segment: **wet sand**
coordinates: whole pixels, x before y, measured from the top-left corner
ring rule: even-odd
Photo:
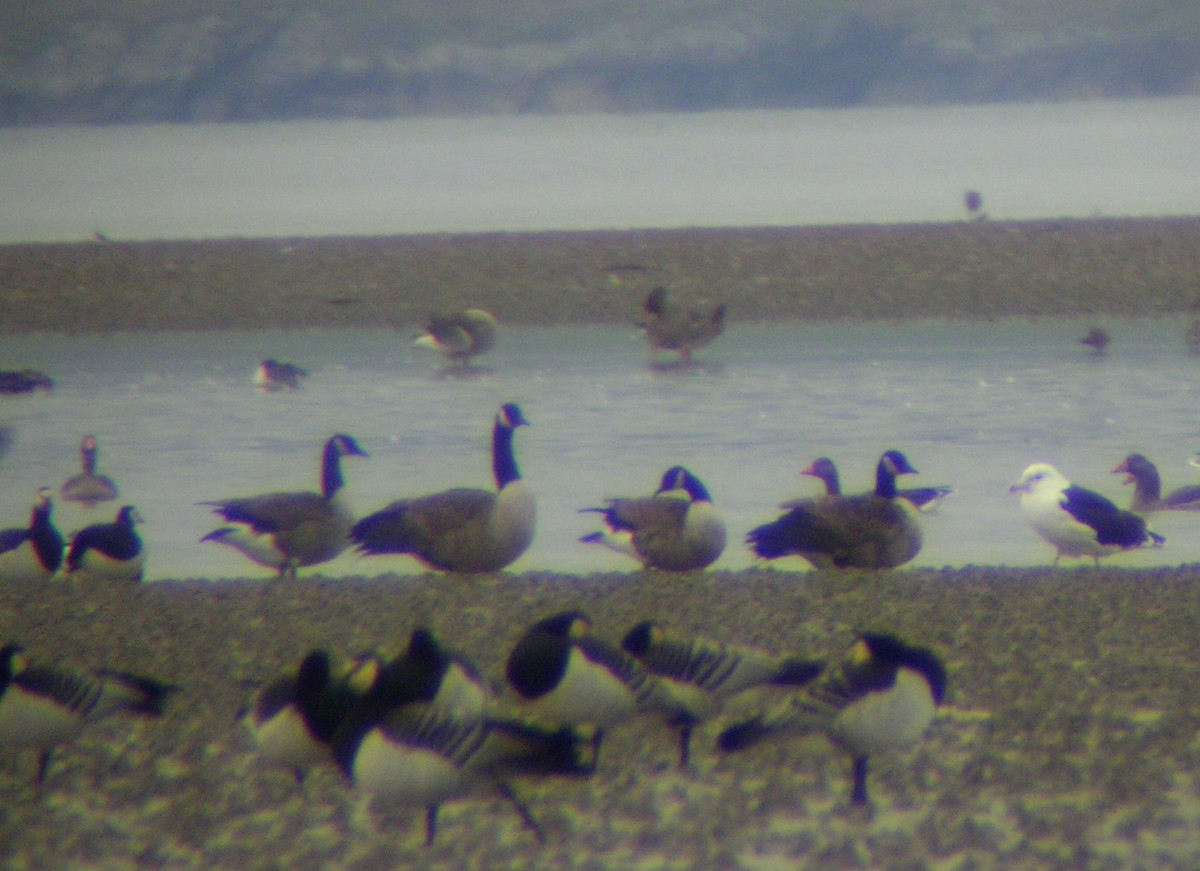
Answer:
[[[1200,303],[1200,218],[800,228],[724,229],[358,238],[125,242],[0,246],[0,329],[5,332],[370,327],[417,324],[434,311],[487,307],[504,323],[634,323],[647,290],[661,284],[688,298],[728,302],[730,320],[944,317],[1154,315],[1193,311]]]
[[[9,753],[0,771],[7,800],[0,818],[0,866],[19,868],[601,868],[1193,868],[1200,864],[1200,701],[1199,568],[1124,570],[1117,558],[1104,568],[907,570],[874,574],[762,571],[674,576],[636,572],[581,577],[537,574],[452,578],[432,575],[164,582],[138,588],[0,583],[0,626],[40,661],[145,672],[181,686],[161,721],[111,719],[56,754],[41,794],[33,787],[34,753]],[[1200,295],[1200,219],[939,226],[129,243],[0,247],[0,323],[5,331],[350,327],[413,323],[432,310],[487,304],[506,322],[632,323],[647,289],[661,283],[698,298],[728,300],[733,319],[1126,315],[1192,312]],[[876,760],[870,780],[876,807],[868,818],[848,806],[849,762],[820,737],[784,740],[722,759],[712,745],[723,719],[697,731],[691,771],[674,766],[675,738],[651,718],[613,730],[598,772],[591,780],[517,784],[549,838],[540,848],[507,805],[487,795],[446,805],[436,846],[423,848],[420,810],[367,807],[332,770],[316,770],[303,785],[257,761],[234,715],[252,690],[321,645],[346,654],[380,646],[396,650],[417,624],[434,627],[499,680],[506,651],[529,621],[567,606],[587,610],[600,633],[616,640],[636,621],[654,616],[679,631],[810,655],[833,655],[865,629],[889,630],[938,650],[950,668],[948,703],[923,743]]]

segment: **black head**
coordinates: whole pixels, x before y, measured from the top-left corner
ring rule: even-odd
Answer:
[[[142,522],[142,518],[133,505],[126,505],[119,510],[115,521],[117,525],[131,528],[137,524]]]
[[[901,452],[897,450],[889,450],[882,455],[880,462],[880,466],[886,466],[891,475],[913,474],[917,474],[917,470],[911,465],[905,455]]]
[[[339,456],[346,456],[350,455],[355,456],[368,457],[369,455],[361,448],[353,437],[345,434],[335,434],[326,442],[326,452],[332,452]]]
[[[504,428],[510,429],[529,424],[522,411],[518,405],[514,403],[507,403],[501,406],[497,416],[497,425]]]
[[[943,700],[947,682],[947,676],[945,668],[939,657],[927,648],[910,645],[893,635],[885,633],[866,633],[859,639],[866,647],[873,661],[893,671],[898,668],[908,668],[921,674],[929,684],[931,694],[936,704],[940,704]]]
[[[640,659],[644,657],[662,634],[661,625],[654,621],[643,621],[632,628],[628,631],[621,643],[622,649],[631,656]]]
[[[667,470],[662,477],[657,493],[663,493],[681,489],[686,491],[692,501],[711,501],[710,495],[703,483],[685,467],[675,466]]]

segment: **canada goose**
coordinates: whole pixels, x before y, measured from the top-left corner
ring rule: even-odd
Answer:
[[[11,749],[29,747],[39,750],[37,783],[44,781],[52,748],[75,738],[85,726],[110,714],[123,711],[139,715],[160,716],[165,697],[176,688],[153,679],[128,673],[108,670],[80,673],[32,664],[21,646],[7,643],[0,650],[0,748]]]
[[[17,394],[38,391],[49,392],[54,386],[53,379],[41,372],[31,369],[12,371],[0,371],[0,395],[7,394]]]
[[[875,491],[852,496],[828,496],[798,504],[776,521],[755,528],[747,535],[747,543],[757,556],[768,560],[789,555],[800,555],[817,568],[847,568],[880,569],[899,566],[913,559],[920,550],[922,535],[915,508],[910,502],[896,498],[896,475],[917,472],[901,452],[892,450],[884,453],[877,466]]]
[[[881,752],[906,747],[918,741],[928,728],[945,696],[947,677],[943,663],[931,650],[910,645],[891,634],[864,634],[854,644],[844,658],[830,663],[819,679],[762,714],[728,728],[720,734],[717,747],[727,752],[740,750],[768,736],[793,731],[824,730],[833,743],[851,754],[853,761],[852,804],[868,804],[867,775],[869,757]]]
[[[932,512],[939,506],[941,501],[955,491],[952,487],[944,485],[922,488],[897,488],[895,496],[910,502],[918,509],[924,512]],[[824,484],[826,496],[841,496],[840,481],[836,466],[830,458],[822,456],[801,470],[800,474],[815,477]],[[781,504],[781,508],[790,509],[809,500],[793,500]]]
[[[723,331],[727,306],[723,304],[716,305],[707,313],[689,309],[685,306],[669,300],[667,288],[660,286],[651,291],[644,302],[645,320],[642,327],[653,353],[662,350],[679,351],[681,362],[690,363],[692,350],[706,345]]]
[[[83,437],[80,446],[81,465],[82,471],[78,474],[67,479],[60,488],[60,497],[66,501],[78,502],[89,508],[99,502],[115,500],[118,495],[117,487],[110,477],[96,473],[98,445],[94,436],[89,434]]]
[[[51,516],[52,508],[51,489],[42,487],[37,492],[28,527],[0,531],[0,579],[47,580],[57,572],[62,563],[64,554],[64,539],[52,523]]]
[[[702,482],[682,466],[675,466],[665,472],[654,496],[642,498],[610,499],[606,508],[582,509],[603,514],[610,531],[592,533],[580,539],[584,543],[599,543],[639,560],[644,567],[672,571],[687,571],[705,568],[718,559],[726,546],[726,531],[723,519],[713,506],[711,498]]]
[[[470,357],[485,353],[494,346],[497,321],[493,315],[482,309],[473,308],[462,311],[431,316],[424,326],[425,333],[414,341],[415,345],[440,352],[453,366],[466,366]]]
[[[501,406],[494,423],[492,439],[493,470],[498,492],[466,488],[457,488],[410,499],[399,500],[357,522],[350,535],[364,554],[409,554],[434,569],[460,573],[492,572],[501,570],[522,555],[531,543],[535,530],[536,508],[534,496],[520,477],[513,450],[514,428],[529,424],[518,406],[511,403]]]
[[[1159,473],[1155,465],[1140,453],[1129,454],[1112,472],[1126,475],[1124,483],[1135,485],[1134,494],[1131,501],[1130,510],[1139,514],[1145,514],[1161,510],[1200,510],[1200,485],[1189,485],[1175,489],[1164,497],[1161,492],[1161,481]]]
[[[819,661],[782,657],[751,648],[731,646],[698,637],[686,637],[670,633],[656,621],[644,621],[631,628],[622,641],[622,648],[662,681],[681,704],[681,711],[669,719],[668,724],[680,730],[680,766],[688,765],[691,733],[695,726],[716,715],[726,698],[752,688],[768,685],[798,687],[806,684],[819,674],[824,664]]]
[[[1010,489],[1011,493],[1020,493],[1020,505],[1035,531],[1056,548],[1055,566],[1063,555],[1079,557],[1091,556],[1098,566],[1101,557],[1129,549],[1163,544],[1165,539],[1149,530],[1145,520],[1132,512],[1122,510],[1099,493],[1074,485],[1054,467],[1044,463],[1037,463],[1028,467]]]
[[[134,526],[143,520],[133,505],[126,505],[119,510],[113,522],[90,525],[74,533],[66,556],[66,572],[69,576],[94,580],[142,580],[146,556],[145,547]]]
[[[281,576],[295,577],[299,567],[315,565],[334,559],[350,545],[348,533],[354,519],[340,497],[344,481],[341,470],[341,458],[345,456],[368,456],[350,435],[336,434],[327,440],[322,451],[321,468],[321,492],[276,492],[248,497],[199,503],[208,506],[229,525],[210,532],[200,541],[213,541],[233,547],[257,563],[277,570]]]
[[[256,371],[254,380],[255,386],[267,391],[292,390],[299,388],[301,380],[308,377],[309,372],[292,364],[279,362],[273,359],[269,358],[261,361]]]

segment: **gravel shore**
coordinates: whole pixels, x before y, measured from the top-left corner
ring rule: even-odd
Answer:
[[[488,235],[123,242],[0,246],[0,327],[4,332],[374,327],[420,323],[431,311],[483,306],[508,323],[627,323],[636,318],[646,291],[660,284],[690,298],[728,301],[731,320],[1026,316],[1155,315],[1193,311],[1200,303],[1200,218],[797,228],[663,230]]]

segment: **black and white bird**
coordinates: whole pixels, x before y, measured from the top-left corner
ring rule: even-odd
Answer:
[[[1063,474],[1049,464],[1035,463],[1026,469],[1019,480],[1010,487],[1010,492],[1020,494],[1020,505],[1034,530],[1056,548],[1054,564],[1063,556],[1078,557],[1092,557],[1098,566],[1100,558],[1133,548],[1161,545],[1166,539],[1148,529],[1145,519],[1129,511],[1122,510],[1101,494],[1072,484]]]
[[[756,556],[767,560],[796,554],[818,568],[846,568],[879,569],[896,567],[912,560],[921,548],[923,537],[917,510],[911,502],[897,497],[896,476],[916,472],[902,452],[890,450],[883,454],[877,466],[875,490],[867,493],[849,496],[828,496],[800,502],[774,522],[757,527],[747,534],[747,544]]]
[[[823,730],[835,745],[849,753],[853,761],[852,804],[868,804],[867,774],[869,758],[877,754],[910,746],[924,736],[945,696],[947,676],[944,664],[932,650],[909,644],[891,634],[863,634],[843,658],[830,663],[818,679],[765,712],[725,729],[718,738],[718,747],[726,753],[742,749],[772,735]]]
[[[686,706],[636,659],[615,645],[593,634],[590,621],[581,611],[569,610],[548,617],[532,625],[515,644],[506,662],[507,683],[516,694],[518,708],[523,714],[545,722],[593,726],[596,730],[597,748],[606,730],[644,713],[659,713],[669,718],[686,716]]]
[[[659,350],[677,351],[683,364],[691,363],[691,351],[706,345],[723,332],[727,305],[719,304],[707,311],[694,310],[669,298],[667,289],[661,286],[652,290],[645,299],[643,307],[645,315],[642,330],[655,356]]]
[[[1146,514],[1163,510],[1200,510],[1200,485],[1187,485],[1176,489],[1164,496],[1162,491],[1161,479],[1157,467],[1141,453],[1132,453],[1127,456],[1113,470],[1113,474],[1125,474],[1124,484],[1134,484],[1134,492],[1129,509],[1138,514]]]
[[[509,778],[524,774],[589,775],[595,767],[591,733],[558,725],[540,725],[490,714],[491,690],[475,669],[461,657],[444,649],[426,629],[413,632],[407,651],[384,668],[372,689],[353,707],[333,737],[334,756],[345,775],[357,787],[396,803],[425,807],[426,844],[432,844],[436,834],[438,809],[443,802],[477,791],[491,791],[509,800],[540,842],[544,837],[540,826],[512,789]]]
[[[254,381],[255,386],[265,391],[271,392],[283,390],[294,390],[300,388],[302,380],[308,377],[309,373],[304,369],[289,363],[280,362],[270,357],[261,361],[255,372]]]
[[[60,497],[65,501],[77,502],[89,508],[99,502],[115,500],[118,496],[118,489],[112,479],[97,472],[98,452],[98,445],[94,435],[88,434],[82,437],[80,446],[81,472],[67,479],[60,488]]]
[[[88,724],[118,712],[155,717],[161,715],[166,697],[177,688],[154,679],[121,671],[104,670],[82,673],[31,663],[22,646],[9,643],[0,648],[0,748],[7,750],[30,748],[39,751],[37,782],[44,782],[52,748],[76,738]]]
[[[452,366],[461,367],[467,366],[470,358],[487,352],[494,346],[497,324],[496,318],[486,310],[475,308],[462,311],[430,316],[424,327],[425,333],[413,341],[416,346],[433,350],[443,355]]]
[[[260,759],[290,768],[300,782],[310,767],[325,761],[332,761],[331,741],[334,733],[355,703],[369,692],[378,679],[385,663],[377,654],[366,653],[336,665],[328,651],[317,649],[309,652],[292,672],[268,683],[257,693],[249,706],[238,714],[251,732]]]
[[[369,555],[408,554],[434,569],[459,573],[499,572],[523,554],[533,540],[536,522],[536,500],[531,489],[521,477],[514,454],[513,443],[515,428],[529,424],[518,405],[509,403],[502,406],[495,419],[492,434],[492,462],[496,491],[468,488],[457,488],[409,499],[401,499],[355,523],[350,535],[360,551]]]
[[[803,687],[820,673],[824,665],[821,661],[778,656],[762,650],[719,643],[705,638],[674,635],[658,622],[645,620],[631,628],[622,641],[622,649],[635,658],[667,687],[679,703],[679,710],[668,717],[668,724],[680,731],[680,766],[689,764],[691,731],[698,725],[719,713],[727,697],[761,686]]]
[[[915,507],[924,512],[933,512],[946,497],[953,494],[954,488],[947,485],[937,485],[932,487],[912,488],[896,488],[896,496],[912,503]],[[839,474],[834,462],[829,457],[820,457],[801,470],[800,474],[817,478],[823,483],[825,490],[824,495],[838,497],[842,495]],[[788,509],[804,504],[807,500],[793,500],[781,504],[781,508]]]
[[[344,483],[340,460],[346,456],[368,457],[351,435],[337,434],[326,440],[321,457],[321,492],[276,492],[247,497],[200,503],[212,508],[227,524],[204,536],[200,541],[212,541],[233,547],[260,565],[276,569],[281,576],[295,577],[299,568],[315,565],[334,559],[350,545],[349,532],[354,520],[342,494]]]
[[[147,552],[135,526],[143,521],[135,506],[127,505],[120,508],[113,522],[90,525],[74,533],[66,557],[66,574],[71,577],[88,580],[124,580],[141,581]]]
[[[43,487],[38,490],[27,528],[14,528],[0,531],[0,579],[41,581],[50,579],[62,565],[64,554],[64,539],[51,520],[52,508],[51,489]]]
[[[595,532],[581,538],[583,543],[597,543],[638,560],[644,567],[672,571],[690,571],[707,567],[719,558],[725,548],[726,532],[724,520],[713,504],[710,494],[702,482],[683,466],[674,466],[664,473],[657,491],[650,497],[610,499],[605,508],[589,508],[582,511],[602,513],[609,530]]]

